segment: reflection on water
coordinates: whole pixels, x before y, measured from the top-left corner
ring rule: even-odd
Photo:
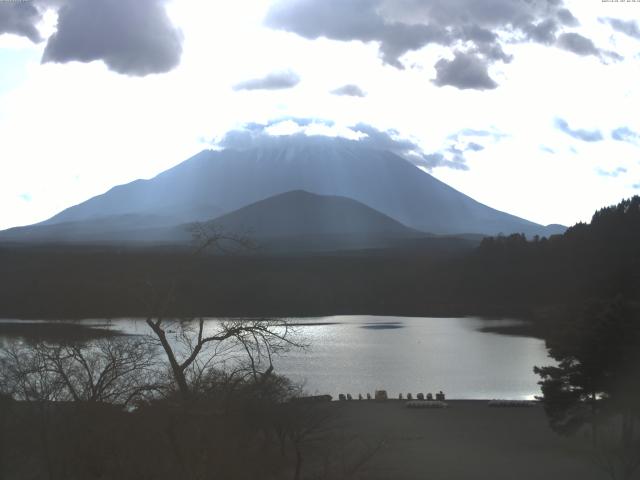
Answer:
[[[358,316],[335,316],[331,317],[291,319],[309,347],[306,351],[294,351],[276,360],[276,371],[303,383],[310,393],[330,394],[335,397],[339,393],[363,394],[385,388],[390,394],[444,391],[449,398],[503,398],[524,399],[540,393],[532,366],[550,364],[543,342],[538,339],[481,332],[481,328],[513,325],[514,321],[471,318],[421,318]],[[81,320],[82,325],[114,329],[127,334],[149,334],[148,325],[141,319],[118,319],[109,321],[101,320]],[[213,330],[219,320],[209,318],[206,329]]]
[[[369,329],[379,329],[377,330],[392,329],[402,328],[405,326],[400,322],[383,322],[385,323],[379,322],[381,323],[367,323],[360,326],[360,328]]]
[[[402,328],[402,326],[396,325],[391,325],[386,324],[382,325],[364,325],[359,328],[378,330],[393,329],[397,329]]]

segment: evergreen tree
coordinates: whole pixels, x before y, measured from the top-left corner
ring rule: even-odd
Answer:
[[[557,331],[546,341],[550,356],[558,362],[557,366],[534,367],[534,371],[541,377],[542,400],[552,429],[560,434],[569,435],[575,433],[584,426],[590,427],[594,447],[601,464],[612,478],[629,478],[640,465],[640,373],[640,317],[638,308],[618,297],[611,301],[592,301],[585,306],[564,311],[566,319],[557,322]]]

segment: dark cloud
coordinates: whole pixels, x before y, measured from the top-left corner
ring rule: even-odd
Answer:
[[[456,144],[452,144],[445,148],[442,152],[435,154],[436,156],[440,156],[445,163],[443,164],[450,168],[464,170],[468,170],[469,168],[466,163],[465,152],[478,152],[484,150],[486,147],[474,142],[469,142],[464,146]]]
[[[449,163],[448,167],[452,168],[464,170],[468,170],[468,166],[466,164],[466,160],[464,156],[464,152],[461,150],[453,146],[449,146],[446,150],[450,155]]]
[[[624,57],[613,51],[598,49],[593,42],[593,41],[577,33],[570,32],[561,34],[557,40],[557,46],[560,48],[581,56],[588,56],[592,55],[602,59],[606,57],[616,61],[621,61]]]
[[[564,33],[559,36],[556,44],[561,48],[582,56],[591,55],[598,56],[600,52],[591,40],[579,34],[571,32],[572,33]]]
[[[484,146],[471,142],[465,146],[467,147],[461,147],[454,145],[450,145],[441,152],[437,152],[433,154],[425,155],[428,161],[425,165],[428,168],[434,168],[429,165],[431,164],[438,166],[447,166],[445,167],[461,170],[470,170],[466,162],[465,152],[476,152],[484,150]]]
[[[356,142],[373,149],[390,151],[402,157],[416,165],[430,170],[437,167],[445,167],[463,170],[468,169],[462,150],[454,147],[449,147],[442,152],[428,153],[424,152],[418,144],[406,138],[402,138],[397,130],[380,130],[368,124],[360,123],[349,128],[354,132],[364,134],[359,140],[340,139],[346,142]],[[266,129],[284,121],[292,121],[301,126],[305,126],[316,123],[332,126],[334,122],[323,120],[285,117],[262,124],[250,123],[245,125],[240,129],[229,131],[218,141],[214,142],[218,147],[242,150],[259,147],[270,147],[277,146],[287,138],[279,136],[270,136]],[[294,137],[302,139],[307,136],[303,133],[297,133],[287,137]]]
[[[420,147],[414,142],[402,138],[397,130],[393,129],[383,131],[364,123],[360,123],[349,128],[354,131],[367,135],[362,137],[359,142],[371,148],[391,151],[399,155],[412,160],[415,163],[421,163],[425,161],[425,156]]]
[[[556,39],[556,33],[559,27],[558,22],[554,19],[550,18],[535,24],[526,25],[525,30],[529,38],[535,42],[547,45],[550,45],[554,43]]]
[[[574,27],[579,25],[579,23],[575,16],[566,8],[560,8],[556,14],[558,19],[563,25],[567,26]]]
[[[513,59],[513,56],[505,53],[498,41],[498,37],[494,32],[476,25],[463,27],[464,36],[465,39],[475,45],[470,50],[470,52],[480,54],[490,61],[501,61],[509,64]]]
[[[571,129],[568,124],[564,119],[558,118],[555,121],[555,125],[559,130],[576,139],[587,142],[595,142],[603,140],[603,136],[600,130]]]
[[[260,78],[250,79],[237,84],[232,88],[235,90],[271,90],[292,88],[300,82],[299,76],[295,72],[288,70],[290,71],[274,72]]]
[[[619,167],[615,169],[610,171],[609,171],[601,169],[597,169],[597,173],[602,176],[615,178],[622,174],[626,173],[627,169],[623,167]]]
[[[265,18],[265,24],[272,28],[289,31],[309,39],[322,37],[343,41],[378,42],[380,55],[384,62],[398,68],[404,68],[400,58],[407,52],[414,51],[432,43],[459,49],[464,45],[464,54],[473,56],[476,73],[476,81],[467,80],[468,88],[495,88],[495,83],[486,76],[486,62],[502,61],[509,62],[513,58],[502,49],[508,43],[531,41],[549,45],[554,44],[563,27],[578,25],[577,19],[559,0],[352,0],[280,0],[271,7]],[[573,46],[570,39],[562,42]],[[442,82],[437,85],[447,85],[452,83]]]
[[[488,76],[488,67],[485,61],[476,55],[457,52],[453,60],[440,59],[435,65],[436,73],[436,77],[432,82],[438,86],[443,86],[447,85],[455,87],[459,89],[476,89],[481,90],[497,88],[498,84]]]
[[[366,93],[358,86],[353,84],[348,84],[343,86],[342,86],[331,91],[330,93],[334,95],[342,96],[346,96],[365,97]]]
[[[404,68],[398,58],[410,50],[416,50],[429,43],[449,44],[451,40],[446,29],[438,25],[408,24],[386,21],[377,11],[379,0],[295,0],[297,1],[280,2],[272,6],[265,19],[266,25],[276,29],[291,31],[305,38],[312,39],[323,37],[344,41],[359,40],[365,42],[375,41],[380,42],[380,54],[385,62],[398,68]]]
[[[495,37],[490,40],[486,37],[485,42],[497,44],[501,41],[496,33],[503,33],[511,37],[509,41],[522,40],[539,41],[540,36],[536,34],[536,28],[555,34],[560,28],[560,23],[571,22],[572,14],[564,7],[562,1],[533,0],[490,0],[486,1],[468,0],[381,0],[381,9],[390,19],[408,23],[420,22],[424,24],[436,24],[444,26],[451,32],[452,44],[459,41],[478,42],[478,38],[469,33],[476,29],[480,29],[492,32]],[[547,34],[542,41],[547,42]]]
[[[98,2],[87,0],[71,0],[58,11],[58,30],[49,39],[43,55],[43,62],[61,62],[103,60],[110,69],[119,73],[142,76],[149,74],[170,71],[178,65],[182,51],[182,33],[172,25],[165,10],[164,0],[138,0],[124,3],[120,0],[102,0]]]
[[[35,27],[47,7],[58,11],[57,31],[48,39],[41,61],[61,63],[73,61],[87,62],[101,60],[112,70],[123,74],[141,76],[149,74],[166,72],[176,67],[179,63],[182,51],[182,34],[171,22],[165,10],[166,0],[138,0],[134,1],[110,0],[35,0],[28,2],[0,3],[0,33],[7,32],[25,36],[35,42],[43,41]]]
[[[640,40],[640,25],[634,20],[624,20],[613,18],[601,18],[600,21],[608,23],[613,29],[617,31],[627,35],[633,38]]]
[[[35,43],[42,41],[41,36],[35,25],[41,20],[42,16],[40,11],[34,3],[30,2],[0,2],[0,34],[4,33],[8,33],[26,37],[30,40]]]
[[[634,144],[640,143],[640,134],[634,131],[627,127],[621,127],[616,129],[611,132],[611,138],[618,141],[622,141]]]

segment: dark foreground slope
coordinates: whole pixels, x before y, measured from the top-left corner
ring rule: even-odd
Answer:
[[[524,408],[489,408],[485,401],[448,401],[449,409],[406,409],[402,401],[372,402],[351,401],[336,407],[342,427],[347,434],[365,440],[370,449],[382,445],[379,450],[375,450],[359,472],[362,478],[416,480],[420,479],[457,480],[475,479],[490,480],[535,480],[543,478],[555,480],[579,478],[586,480],[594,480],[603,478],[599,465],[594,462],[591,446],[585,438],[564,438],[554,434],[549,427],[542,407]]]
[[[57,405],[48,409],[45,422],[41,408],[10,403],[0,415],[5,427],[0,433],[5,441],[3,472],[10,478],[48,478],[51,471],[63,478],[113,480],[141,478],[167,479],[186,478],[184,464],[204,478],[247,479],[292,479],[298,464],[300,478],[344,479],[453,480],[506,480],[571,479],[596,480],[605,478],[589,443],[585,438],[564,438],[554,434],[548,426],[542,407],[522,408],[489,408],[484,401],[450,401],[447,409],[407,409],[401,401],[359,401],[306,404],[295,402],[276,405],[250,401],[237,395],[230,396],[234,403],[225,407],[210,399],[189,409],[158,402],[129,413],[112,406],[98,403]],[[277,432],[286,434],[281,445]],[[292,445],[289,435],[299,442]]]

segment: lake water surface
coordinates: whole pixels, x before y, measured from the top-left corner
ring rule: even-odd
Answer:
[[[477,318],[430,318],[363,316],[334,316],[330,317],[289,319],[299,325],[298,332],[310,347],[304,351],[294,351],[274,360],[276,371],[304,384],[309,393],[338,395],[338,393],[365,394],[384,388],[394,398],[399,394],[444,391],[448,398],[465,399],[490,399],[495,398],[528,399],[541,393],[532,367],[554,363],[548,358],[543,340],[483,332],[482,328],[509,325],[517,322],[508,320],[488,320]],[[130,334],[146,334],[150,331],[144,321],[139,319],[116,319],[108,322],[108,327]],[[105,325],[105,320],[82,320],[83,325]],[[216,318],[208,321],[210,328],[215,328]]]

